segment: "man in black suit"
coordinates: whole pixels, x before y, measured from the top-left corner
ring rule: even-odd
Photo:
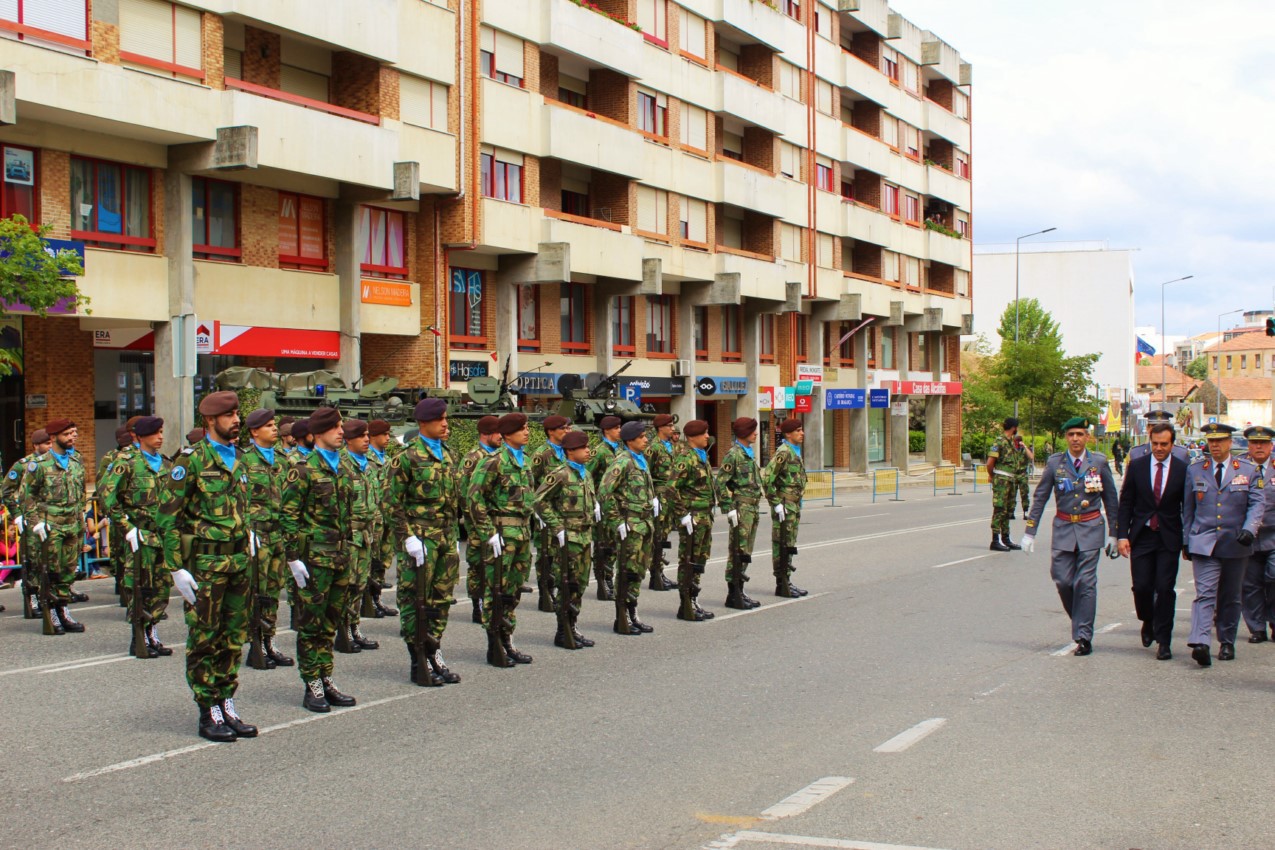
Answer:
[[[1188,465],[1174,451],[1175,431],[1172,425],[1158,422],[1150,428],[1150,452],[1130,461],[1127,466],[1121,489],[1118,514],[1118,548],[1120,554],[1130,558],[1136,614],[1142,622],[1141,636],[1144,647],[1158,642],[1157,660],[1169,660],[1172,656],[1170,648],[1176,601],[1176,584],[1182,540],[1182,506]]]

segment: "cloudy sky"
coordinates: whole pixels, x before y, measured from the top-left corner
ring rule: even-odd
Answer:
[[[1270,0],[1209,0],[1203,3],[1133,1],[1049,3],[1020,0],[891,0],[891,8],[953,45],[973,66],[974,228],[977,243],[1013,242],[1016,236],[1055,225],[1058,230],[1038,240],[1106,240],[1113,248],[1135,248],[1136,324],[1159,326],[1161,282],[1192,273],[1196,279],[1166,287],[1167,330],[1172,335],[1215,330],[1220,311],[1271,308],[1275,284],[1275,3]]]

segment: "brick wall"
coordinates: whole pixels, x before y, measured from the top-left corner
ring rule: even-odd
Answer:
[[[936,137],[927,145],[925,154],[927,158],[950,170],[954,169],[954,147],[949,141]]]
[[[378,114],[384,118],[399,120],[400,116],[400,88],[399,79],[400,75],[397,69],[386,66],[379,66],[379,95],[378,110],[373,113]]]
[[[332,102],[336,105],[370,114],[377,114],[380,107],[380,64],[374,59],[346,51],[339,51],[332,54],[332,69],[331,86]]]
[[[278,268],[279,241],[278,236],[279,206],[278,193],[275,189],[245,184],[240,184],[241,236],[242,261],[244,265],[268,268]]]
[[[541,191],[540,180],[541,158],[525,154],[523,166],[523,204],[534,207],[541,205]]]
[[[162,255],[165,251],[165,232],[166,224],[165,207],[166,189],[164,180],[165,174],[164,169],[156,168],[151,170],[152,192],[152,206],[151,211],[153,226],[153,231],[156,242],[155,253]]]
[[[772,174],[776,174],[776,148],[779,141],[774,134],[760,127],[749,126],[744,129],[743,142],[743,159],[745,163],[761,168]]]
[[[49,225],[52,229],[49,235],[53,238],[69,239],[71,218],[70,211],[70,155],[64,151],[40,150],[38,157],[40,176],[40,213],[41,223]]]
[[[779,220],[746,209],[742,231],[742,243],[745,250],[761,254],[772,256],[776,255],[776,232]]]
[[[542,84],[540,59],[541,52],[537,44],[531,41],[523,41],[523,62],[524,66],[523,79],[523,87],[531,92],[540,91]]]
[[[596,170],[592,174],[590,185],[590,201],[592,215],[615,224],[630,225],[634,224],[636,205],[636,184],[626,177]],[[609,215],[604,215],[604,211],[609,209]]]
[[[28,409],[24,423],[25,437],[24,446],[30,446],[30,436],[51,419],[66,417],[78,424],[77,450],[88,460],[85,464],[88,481],[92,484],[95,474],[96,448],[94,434],[94,363],[91,332],[79,331],[77,318],[24,318],[24,376],[26,394],[45,394],[49,403],[46,409]]]
[[[882,184],[881,177],[872,171],[860,170],[855,173],[854,182],[854,189],[855,199],[859,202],[880,210],[882,201]]]
[[[833,468],[844,469],[850,466],[850,410],[835,410],[833,414]]]
[[[242,65],[243,81],[276,89],[280,87],[281,69],[281,38],[279,34],[266,31],[245,25]]]
[[[881,39],[876,33],[869,31],[855,32],[851,37],[850,50],[854,55],[868,63],[874,68],[880,68],[880,53]]]
[[[528,48],[536,51],[538,62],[538,88],[532,88],[530,79],[526,81],[527,87],[532,90],[538,90],[545,98],[554,100],[558,99],[559,89],[559,61],[558,57],[540,50],[532,43],[528,42]]]
[[[118,25],[95,19],[91,21],[89,36],[92,47],[93,58],[101,62],[112,64],[119,64],[120,39]]]
[[[561,212],[562,170],[562,164],[560,160],[547,158],[539,160],[538,168],[539,172],[539,205],[546,209]],[[530,183],[530,173],[527,177]]]
[[[606,69],[593,69],[590,74],[589,83],[589,104],[592,111],[630,126],[636,126],[636,85],[622,74]]]
[[[960,465],[961,459],[962,409],[960,396],[945,396],[943,400],[942,456],[944,460],[954,465]]]
[[[950,81],[942,78],[938,78],[929,82],[925,89],[925,96],[951,111],[953,103],[953,86]]]
[[[202,59],[206,86],[215,89],[224,89],[225,70],[224,65],[224,26],[222,18],[218,15],[204,12],[201,17],[202,45]]]
[[[880,139],[881,131],[881,108],[874,102],[869,100],[855,101],[851,110],[852,126],[859,130]]]
[[[954,271],[952,266],[932,261],[929,267],[928,284],[930,289],[940,292],[954,294]]]
[[[739,73],[748,77],[769,88],[774,88],[776,55],[768,48],[759,44],[748,44],[742,46],[739,53]]]

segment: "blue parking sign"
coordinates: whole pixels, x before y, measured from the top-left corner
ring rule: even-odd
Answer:
[[[631,402],[636,405],[641,405],[641,387],[637,384],[626,384],[621,389],[622,397],[626,400]]]

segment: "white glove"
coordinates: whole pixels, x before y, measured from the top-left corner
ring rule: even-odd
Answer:
[[[738,526],[738,512],[735,508],[725,514],[729,524],[733,527]]]
[[[1109,536],[1106,538],[1105,551],[1109,558],[1114,559],[1118,558],[1119,555],[1116,538]]]
[[[457,540],[456,547],[456,552],[459,560],[461,556],[461,543]]]
[[[652,499],[653,513],[654,517],[659,517],[660,513],[660,501],[657,497]]]
[[[626,540],[628,532],[628,527],[626,523],[621,523],[617,528],[617,532],[619,536],[621,541]]]
[[[536,518],[538,523],[538,527],[541,531],[546,528],[546,525],[542,518],[536,513]]]
[[[595,521],[601,521],[602,517],[602,513],[601,508],[599,503],[595,502],[595,507],[594,511]]]
[[[425,548],[423,543],[417,536],[413,535],[407,538],[405,542],[405,549],[408,555],[414,559],[418,567],[422,565],[425,558]]]
[[[260,544],[257,536],[254,531],[249,531],[249,551],[250,557],[255,557]]]
[[[786,517],[786,512],[783,504],[781,503],[775,505],[773,511],[775,516],[780,523],[784,522]]]
[[[14,517],[13,522],[19,533],[20,534],[24,533],[26,524],[24,517],[20,515]]]
[[[491,547],[494,557],[500,557],[503,550],[503,541],[500,535],[498,533],[492,535],[487,541],[488,545]]]
[[[172,577],[174,585],[178,592],[189,604],[194,605],[196,602],[196,593],[199,586],[190,572],[185,569],[179,569],[172,572]]]
[[[557,532],[556,537],[558,544],[560,548],[565,546],[565,530],[560,530],[562,531]]]
[[[124,536],[133,552],[137,552],[142,541],[142,531],[135,526]]]
[[[1027,554],[1034,552],[1034,536],[1025,534],[1020,541],[1020,545],[1023,552]]]
[[[32,527],[32,532],[42,541],[47,541],[47,527],[45,522],[41,521]]]
[[[680,519],[680,524],[685,528],[688,533],[692,533],[694,524],[692,516],[688,514]]]
[[[287,562],[296,583],[299,588],[305,588],[310,575],[304,562],[300,560],[295,560]]]

